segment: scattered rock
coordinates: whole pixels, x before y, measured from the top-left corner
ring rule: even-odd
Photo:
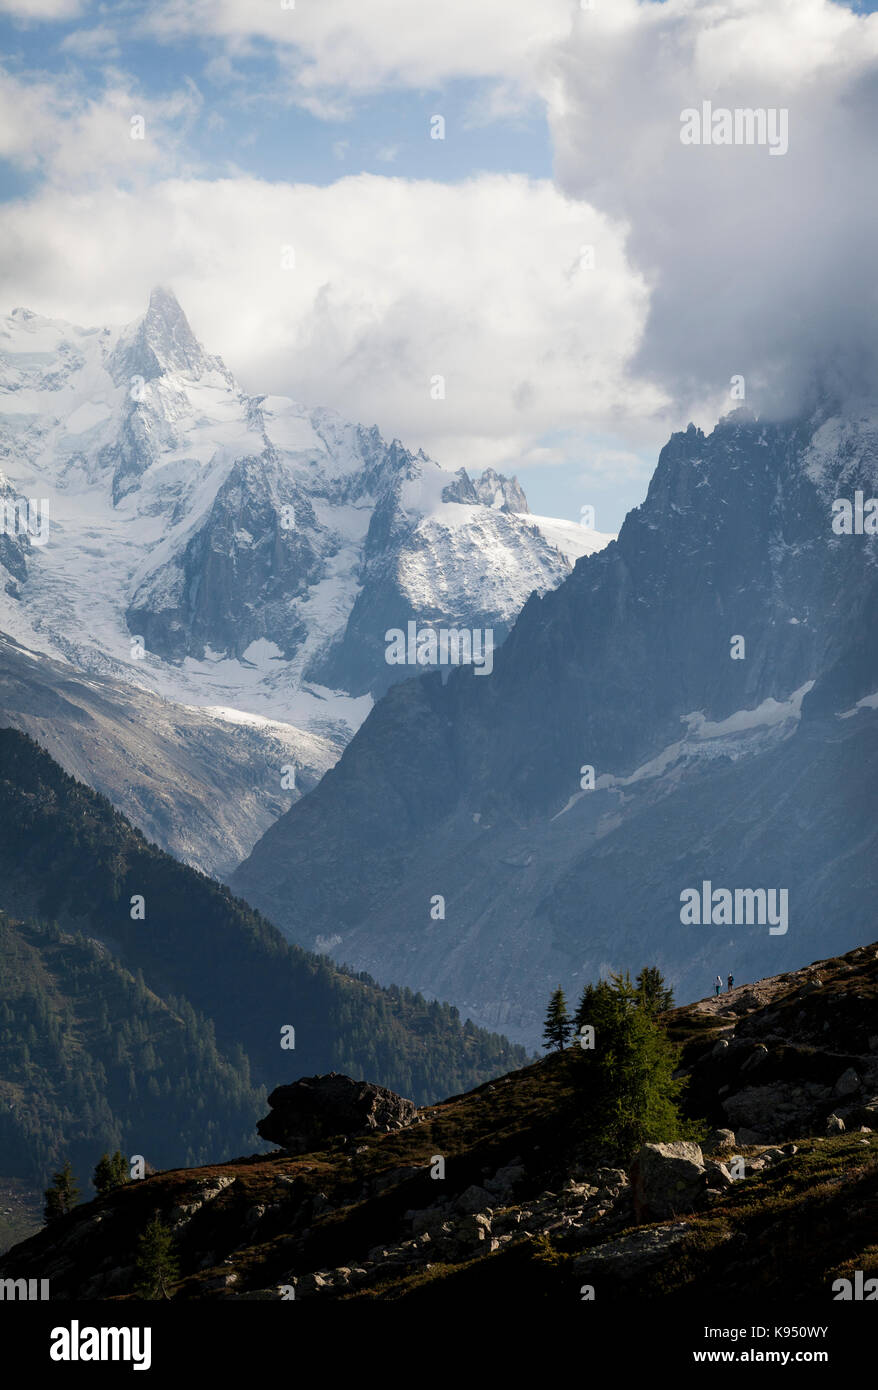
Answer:
[[[617,1192],[628,1185],[629,1178],[625,1170],[616,1168],[600,1168],[591,1175],[589,1180],[602,1192]]]
[[[661,1260],[667,1250],[683,1241],[691,1230],[688,1222],[678,1222],[670,1225],[653,1226],[643,1230],[635,1231],[614,1241],[609,1241],[588,1250],[574,1259],[574,1267],[578,1278],[593,1274],[599,1277],[606,1271],[622,1279],[634,1276]]]
[[[482,1186],[471,1185],[455,1199],[454,1206],[457,1210],[465,1213],[486,1211],[496,1204],[496,1198]]]
[[[726,1128],[721,1128],[712,1130],[701,1146],[703,1154],[709,1155],[726,1152],[731,1152],[737,1147],[735,1134],[733,1130]]]
[[[850,1096],[857,1092],[860,1087],[860,1079],[856,1071],[851,1066],[837,1080],[834,1087],[834,1094],[840,1097]]]
[[[706,1164],[707,1180],[709,1188],[724,1188],[732,1185],[734,1181],[729,1170],[724,1163],[714,1160],[708,1160]]]
[[[493,1178],[487,1179],[484,1185],[495,1196],[510,1196],[527,1176],[526,1168],[520,1163],[513,1162],[497,1171]]]
[[[833,1113],[827,1118],[826,1125],[826,1134],[837,1134],[845,1131],[845,1125],[843,1119],[838,1115]]]

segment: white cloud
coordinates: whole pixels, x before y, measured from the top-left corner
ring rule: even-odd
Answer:
[[[105,72],[106,86],[96,97],[86,93],[73,77],[51,78],[44,74],[34,78],[22,78],[0,70],[0,156],[25,169],[39,169],[50,183],[72,187],[106,183],[114,178],[134,181],[149,173],[166,174],[179,166],[182,137],[187,125],[200,109],[200,96],[192,84],[163,99],[153,99],[133,89],[129,79],[112,71]]]
[[[539,5],[515,0],[448,0],[438,5],[426,0],[296,0],[295,9],[282,9],[279,3],[254,4],[251,0],[160,0],[144,16],[141,23],[157,37],[167,39],[219,37],[232,53],[249,50],[254,39],[269,41],[289,74],[290,96],[320,114],[338,114],[342,104],[333,94],[344,93],[344,100],[392,87],[431,88],[454,78],[500,77],[510,91],[515,84],[535,90],[542,53],[570,30],[571,0],[540,0]]]
[[[283,96],[323,115],[339,115],[360,97],[392,87],[428,90],[456,78],[477,78],[463,120],[514,123],[542,94],[554,142],[556,187],[515,177],[477,177],[455,186],[360,175],[324,187],[267,185],[235,169],[226,181],[196,181],[184,165],[186,132],[201,106],[194,86],[163,102],[135,98],[130,79],[111,73],[102,94],[90,97],[43,77],[0,84],[0,155],[46,171],[53,187],[0,215],[21,264],[3,275],[8,300],[77,318],[120,320],[138,313],[153,280],[171,280],[209,346],[221,351],[249,388],[293,391],[471,465],[513,459],[554,466],[584,457],[578,443],[586,429],[602,438],[587,456],[593,477],[633,476],[659,410],[672,428],[692,417],[707,425],[730,405],[729,378],[744,375],[748,403],[781,411],[797,402],[816,370],[850,386],[878,372],[877,293],[872,266],[878,195],[871,173],[878,102],[878,16],[863,16],[829,0],[601,0],[585,12],[569,0],[448,0],[440,7],[412,0],[298,0],[294,9],[242,0],[158,0],[139,19],[158,38],[212,41],[209,74],[242,101],[254,99],[246,61],[277,56]],[[763,147],[682,146],[679,114],[709,98],[715,106],[783,108],[789,111],[790,151],[776,159]],[[136,111],[146,116],[148,140],[135,149],[127,124]],[[296,246],[297,270],[280,272],[280,246]],[[430,377],[446,377],[446,400],[429,400]],[[343,138],[332,145],[333,163],[350,152]],[[266,74],[265,91],[278,95],[277,74]],[[584,246],[594,247],[594,270],[583,265]],[[91,29],[70,42],[92,47]]]
[[[45,21],[69,20],[78,16],[84,8],[83,0],[0,0],[0,13],[5,13],[22,20]]]
[[[874,178],[874,135],[878,113],[878,15],[857,16],[843,6],[820,0],[666,0],[661,5],[616,0],[580,14],[572,41],[557,47],[551,64],[550,113],[559,186],[629,223],[631,258],[652,285],[651,311],[639,365],[670,389],[679,403],[702,402],[707,418],[731,407],[727,384],[735,373],[745,377],[748,403],[783,412],[800,401],[816,373],[846,389],[874,379],[878,356],[874,247],[878,193]],[[679,113],[705,100],[726,108],[788,108],[789,152],[773,158],[764,146],[682,146]]]
[[[100,25],[95,27],[75,29],[62,40],[60,47],[63,51],[79,57],[99,59],[103,61],[120,56],[120,39],[116,32],[107,26]]]
[[[208,349],[221,353],[249,391],[286,392],[314,404],[326,404],[451,461],[475,466],[525,456],[547,431],[604,428],[647,415],[660,404],[654,392],[627,380],[626,360],[637,344],[646,304],[646,290],[625,260],[622,232],[593,211],[560,195],[550,184],[517,177],[483,176],[455,186],[360,174],[324,187],[271,185],[256,180],[168,181],[130,195],[111,188],[85,196],[57,191],[0,210],[0,300],[80,322],[125,322],[141,312],[152,283],[171,282]],[[601,273],[579,268],[582,243],[599,246]],[[295,270],[281,269],[281,247],[295,247]],[[445,400],[431,399],[431,380],[445,377]]]

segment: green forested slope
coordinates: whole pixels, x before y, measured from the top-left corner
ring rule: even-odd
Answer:
[[[0,1116],[0,1175],[42,1172],[66,1146],[143,1152],[157,1166],[225,1157],[257,1146],[252,1130],[265,1089],[309,1073],[339,1070],[380,1082],[421,1101],[464,1089],[523,1061],[526,1054],[503,1038],[461,1023],[456,1010],[399,988],[385,989],[287,943],[273,926],[223,887],[152,846],[105,799],[71,778],[32,740],[12,730],[0,730],[0,908],[17,922],[4,921],[0,962],[0,1030],[5,1111]],[[282,1028],[295,1028],[295,1050],[281,1049]],[[143,919],[131,906],[143,899]]]

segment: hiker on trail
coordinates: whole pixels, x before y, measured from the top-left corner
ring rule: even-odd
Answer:
[[[715,988],[715,992],[718,997],[721,993],[722,987],[722,979],[720,975],[717,975],[716,979]]]
[[[731,972],[728,976],[728,992],[732,991],[734,984],[734,978]]]

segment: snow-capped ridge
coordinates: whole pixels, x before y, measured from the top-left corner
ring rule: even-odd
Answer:
[[[222,361],[199,343],[172,288],[157,285],[143,314],[126,328],[85,329],[21,311],[0,327],[0,388],[6,405],[0,435],[10,485],[21,494],[51,498],[52,534],[39,555],[5,549],[9,586],[1,621],[24,645],[61,656],[83,669],[122,675],[183,703],[239,708],[254,715],[307,724],[309,709],[322,728],[337,716],[351,731],[368,710],[369,700],[396,676],[384,660],[384,631],[411,619],[493,628],[499,641],[532,591],[543,593],[560,583],[594,540],[573,524],[531,517],[519,484],[488,468],[475,478],[382,436],[377,427],[351,423],[329,407],[310,408],[286,396],[246,394]]]

